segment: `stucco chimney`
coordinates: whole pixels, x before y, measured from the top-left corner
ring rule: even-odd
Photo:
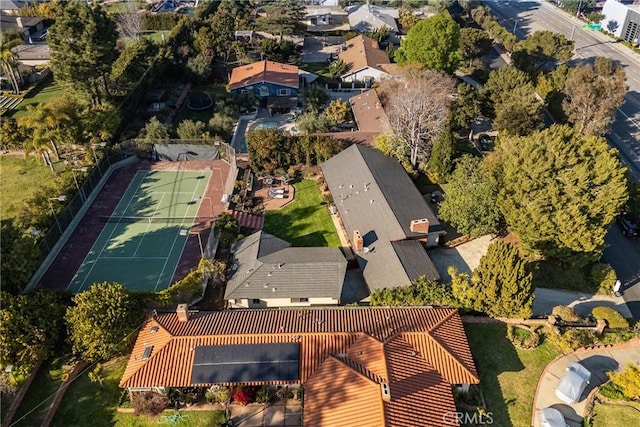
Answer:
[[[178,319],[181,322],[187,322],[189,318],[188,304],[178,304],[177,307],[176,311]]]
[[[16,17],[16,23],[19,28],[24,28],[23,24],[22,17],[18,17],[20,16]]]
[[[381,390],[382,400],[386,402],[390,402],[391,399],[389,386],[388,383],[384,382],[382,383],[381,384]]]
[[[429,220],[425,218],[421,219],[411,220],[410,225],[410,231],[416,233],[422,233],[427,234],[429,230]]]
[[[364,241],[359,230],[354,230],[353,235],[353,242],[352,240],[353,247],[356,252],[360,252],[363,251],[364,245]]]

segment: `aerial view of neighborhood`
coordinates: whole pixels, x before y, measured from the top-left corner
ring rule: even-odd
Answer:
[[[0,0],[0,427],[302,426],[355,427],[640,427],[640,0]]]

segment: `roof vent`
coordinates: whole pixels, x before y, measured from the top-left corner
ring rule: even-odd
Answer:
[[[147,346],[149,347],[145,347],[142,357],[142,360],[146,360],[150,358],[153,348],[153,346]]]
[[[429,220],[425,218],[421,219],[419,219],[411,220],[410,225],[410,231],[414,233],[422,233],[427,234],[429,231]]]
[[[158,332],[159,328],[158,326],[153,326],[150,328],[150,332],[153,333],[154,333]]]
[[[382,400],[386,402],[390,402],[391,399],[389,386],[388,383],[384,382],[382,383],[381,384],[381,388]]]

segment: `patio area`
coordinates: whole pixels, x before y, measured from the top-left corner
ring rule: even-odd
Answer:
[[[292,202],[295,198],[295,190],[294,186],[286,183],[278,178],[259,178],[257,182],[257,190],[255,190],[255,196],[263,198],[263,205],[266,210],[278,210]]]

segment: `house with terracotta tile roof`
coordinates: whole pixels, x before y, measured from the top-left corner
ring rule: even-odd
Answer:
[[[339,305],[345,277],[347,262],[339,248],[331,247],[291,247],[290,243],[263,231],[258,231],[234,244],[231,249],[232,255],[229,277],[225,292],[225,299],[231,308],[253,308],[330,305]]]
[[[230,93],[242,93],[253,92],[258,98],[263,99],[271,97],[290,97],[297,96],[299,88],[299,71],[297,66],[266,60],[233,68],[228,86]]]
[[[425,247],[435,246],[446,233],[430,206],[411,180],[404,169],[397,161],[374,148],[358,144],[354,144],[320,165],[337,210],[370,291],[391,287],[408,285],[421,276],[431,280],[441,279],[437,270],[427,254]]]
[[[346,46],[343,51],[339,53],[339,57],[346,65],[346,70],[341,76],[341,80],[350,82],[361,81],[369,83],[385,77],[390,77],[399,73],[399,67],[391,62],[386,52],[380,49],[377,41],[364,35],[360,35],[351,39],[346,42]]]
[[[248,310],[227,310],[215,312],[189,312],[184,304],[176,312],[155,314],[141,329],[119,386],[132,391],[155,390],[165,392],[174,387],[209,387],[213,385],[228,386],[304,386],[303,419],[304,426],[372,426],[443,425],[443,419],[456,411],[453,392],[455,385],[466,390],[470,384],[478,384],[479,380],[458,310],[442,308],[375,308],[353,307],[314,309]]]

